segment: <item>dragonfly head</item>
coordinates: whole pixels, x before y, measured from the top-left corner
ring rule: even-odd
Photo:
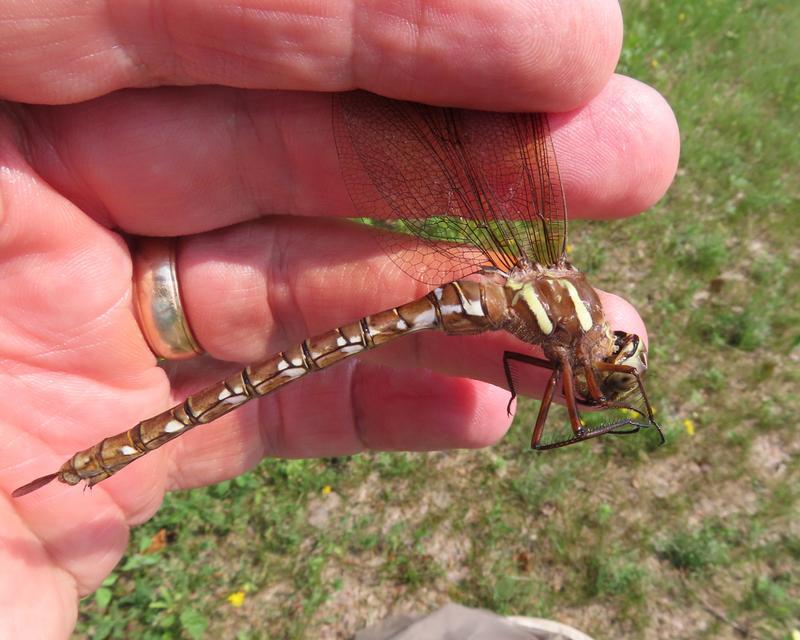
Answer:
[[[647,369],[647,350],[643,340],[636,335],[616,330],[614,334],[615,342],[615,351],[605,359],[605,363],[633,368],[640,377],[644,375]],[[621,401],[639,388],[636,376],[631,373],[620,371],[611,371],[604,374],[599,381],[602,393],[611,401]]]

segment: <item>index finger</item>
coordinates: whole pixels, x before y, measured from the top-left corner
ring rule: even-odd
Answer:
[[[331,125],[330,95],[317,93],[244,91],[215,87],[196,87],[122,92],[77,105],[20,109],[26,149],[32,167],[50,184],[103,224],[141,235],[183,235],[215,229],[270,214],[313,216],[347,216],[370,215],[353,207],[342,180]],[[570,216],[604,218],[639,213],[659,199],[671,181],[677,165],[679,138],[675,118],[665,100],[656,91],[629,78],[614,76],[598,96],[581,109],[551,117],[552,135]]]
[[[258,0],[254,2],[182,0],[129,3],[100,2],[64,3],[47,0],[35,3],[26,2],[6,3],[0,29],[0,91],[5,98],[24,102],[62,104],[93,98],[126,87],[217,84],[235,87],[321,91],[339,91],[359,87],[396,98],[496,110],[521,110],[534,103],[543,111],[562,111],[581,105],[600,91],[615,67],[621,46],[622,24],[618,3],[613,0],[577,0],[562,4],[544,0],[397,2],[307,0]]]

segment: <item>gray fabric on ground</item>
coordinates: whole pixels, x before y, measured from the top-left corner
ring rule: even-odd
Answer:
[[[364,630],[357,633],[354,640],[570,640],[566,635],[521,627],[489,611],[468,608],[451,603],[429,614],[420,616],[401,615],[390,618],[373,627]]]

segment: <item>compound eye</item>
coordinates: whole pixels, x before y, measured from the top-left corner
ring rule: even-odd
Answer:
[[[638,336],[633,336],[633,339],[629,341],[626,346],[624,354],[626,359],[630,358],[635,356],[638,351],[640,346],[640,342]]]
[[[608,398],[612,400],[621,400],[637,388],[636,379],[631,375],[620,373],[614,373],[607,378],[604,385],[604,390]]]
[[[643,352],[641,341],[637,335],[616,331],[615,334],[615,342],[616,350],[612,361],[619,364],[629,364],[627,361],[634,357],[641,351]]]

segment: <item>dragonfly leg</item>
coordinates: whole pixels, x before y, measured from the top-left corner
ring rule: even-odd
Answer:
[[[583,429],[577,407],[574,383],[574,372],[568,358],[564,357],[561,361],[561,367],[563,370],[563,392],[567,406],[568,413],[573,432],[579,438],[583,433]]]
[[[536,449],[541,438],[543,430],[553,398],[561,373],[561,369],[554,369],[552,374],[549,379],[542,398],[534,429],[532,435],[531,444],[531,448]]]
[[[607,400],[601,391],[597,382],[594,369],[591,364],[586,363],[582,367],[584,371],[588,392],[593,402],[597,405],[603,406],[607,404]]]
[[[511,394],[507,407],[507,413],[511,417],[511,405],[517,394],[513,378],[511,367],[511,362],[515,361],[530,365],[555,370],[554,365],[548,360],[516,352],[505,351],[503,355],[503,365],[507,383]]]

